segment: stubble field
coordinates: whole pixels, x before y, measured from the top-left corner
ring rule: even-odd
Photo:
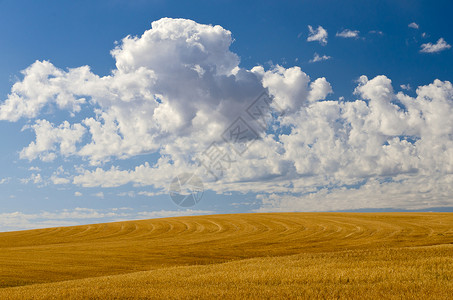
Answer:
[[[272,213],[199,216],[134,221],[0,233],[0,299],[115,298],[280,298],[375,299],[380,298],[451,299],[453,292],[453,213]]]

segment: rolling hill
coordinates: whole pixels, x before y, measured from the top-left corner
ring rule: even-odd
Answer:
[[[214,297],[257,298],[279,297],[319,298],[397,298],[424,295],[448,299],[453,293],[453,214],[445,213],[271,213],[198,216],[156,219],[0,233],[0,299],[30,298],[37,299],[70,298],[210,298]]]

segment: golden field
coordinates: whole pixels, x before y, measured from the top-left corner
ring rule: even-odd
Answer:
[[[19,299],[92,298],[96,299],[129,298],[252,298],[393,299],[453,299],[453,214],[445,213],[272,213],[268,214],[243,214],[182,217],[134,221],[0,233],[0,299]]]

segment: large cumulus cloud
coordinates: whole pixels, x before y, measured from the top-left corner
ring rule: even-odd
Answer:
[[[51,138],[42,133],[46,131],[50,135],[63,125],[53,124],[54,128],[49,128],[50,123],[45,120],[37,120],[31,128],[35,130],[38,139],[22,151],[24,158],[53,157],[57,154],[82,156],[95,165],[113,158],[126,158],[139,154],[160,151],[173,151],[180,146],[179,153],[190,151],[194,146],[177,139],[186,137],[201,144],[218,137],[225,126],[243,109],[243,105],[258,95],[263,89],[259,80],[252,72],[238,68],[239,58],[228,49],[232,41],[230,32],[219,26],[200,25],[190,20],[178,19],[162,19],[152,23],[152,28],[139,37],[125,37],[119,46],[111,51],[118,67],[108,76],[100,77],[92,73],[88,66],[66,70],[59,69],[47,61],[37,61],[23,72],[24,79],[13,86],[11,94],[0,107],[0,119],[14,121],[24,118],[37,118],[46,107],[68,110],[75,116],[85,106],[95,114],[91,117],[85,118],[74,128],[85,127],[91,142],[84,144],[79,143],[77,151],[59,151],[56,139],[53,147],[35,147],[44,144],[42,140]],[[74,143],[81,141],[73,138]]]
[[[422,193],[425,205],[444,203],[453,193],[446,186],[453,171],[453,88],[450,82],[436,79],[433,83],[418,87],[415,97],[394,91],[391,80],[383,75],[371,79],[361,75],[354,93],[357,98],[350,101],[325,99],[332,93],[332,86],[324,77],[313,80],[298,67],[273,66],[269,69],[257,66],[249,70],[240,67],[239,57],[229,49],[232,41],[231,32],[219,26],[203,25],[190,20],[165,18],[152,23],[152,27],[139,37],[126,37],[111,53],[116,62],[116,68],[110,75],[101,77],[91,72],[88,66],[63,70],[46,61],[37,61],[23,72],[24,79],[14,84],[10,94],[0,107],[0,119],[11,121],[30,119],[33,124],[26,126],[36,132],[36,140],[19,152],[23,159],[49,161],[59,158],[81,157],[91,164],[83,167],[71,179],[74,184],[90,187],[96,186],[111,187],[127,184],[148,185],[164,190],[173,176],[182,172],[193,172],[201,168],[195,158],[201,154],[214,142],[226,152],[232,149],[222,138],[224,131],[240,116],[259,137],[240,155],[232,151],[228,152],[230,160],[218,181],[204,178],[208,188],[220,192],[234,191],[264,193],[258,197],[264,209],[308,210],[307,203],[330,199],[334,209],[378,206],[366,201],[351,204],[337,195],[349,195],[351,200],[366,196],[379,202],[378,196],[384,190],[400,204],[409,201],[396,192],[410,189],[415,197]],[[273,97],[267,128],[260,127],[247,112],[247,108],[264,90]],[[106,168],[104,162],[157,152],[160,156],[156,164],[146,163],[126,169],[115,166]],[[50,108],[69,112],[70,121],[57,124],[42,112]],[[421,191],[416,188],[424,178],[431,178],[427,188]],[[344,191],[356,192],[360,197],[348,194]],[[80,112],[92,111],[91,117]],[[314,206],[326,210],[326,205]]]

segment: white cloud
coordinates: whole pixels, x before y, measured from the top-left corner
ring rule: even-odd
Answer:
[[[431,84],[415,88],[416,96],[412,97],[401,92],[395,93],[390,79],[383,75],[370,79],[361,75],[355,92],[357,99],[353,101],[331,100],[326,97],[334,91],[325,77],[312,79],[298,67],[272,66],[268,69],[258,65],[250,70],[239,68],[239,58],[228,49],[232,41],[230,32],[218,26],[202,25],[189,20],[163,19],[152,23],[152,28],[139,37],[127,37],[112,51],[117,67],[109,76],[101,77],[91,73],[88,67],[63,71],[43,62],[36,63],[27,70],[23,81],[14,85],[12,93],[0,109],[0,115],[9,120],[36,117],[45,106],[52,105],[76,114],[79,107],[86,106],[87,111],[95,111],[93,116],[81,116],[82,120],[55,125],[50,121],[39,119],[30,127],[36,132],[36,140],[21,152],[22,158],[52,161],[56,156],[86,158],[92,165],[82,165],[73,176],[63,173],[55,174],[56,178],[68,178],[74,184],[85,187],[117,187],[127,184],[155,187],[154,193],[165,193],[172,179],[182,172],[198,172],[206,188],[220,193],[241,192],[255,192],[279,195],[289,194],[306,196],[323,190],[340,192],[343,187],[359,185],[366,181],[364,187],[380,185],[385,190],[409,183],[415,183],[427,178],[446,178],[453,173],[453,90],[451,82],[436,80]],[[237,155],[222,138],[222,134],[240,116],[259,136],[242,155]],[[203,153],[214,141],[233,158],[217,182],[193,159]],[[245,111],[264,89],[274,98],[270,105],[275,111],[267,121],[268,130],[263,129]],[[142,162],[131,169],[112,164],[109,168],[102,164],[110,159],[122,159],[149,153],[158,154],[157,163]],[[426,192],[418,192],[428,206],[441,196],[434,188]],[[45,97],[34,97],[34,82],[43,88]],[[66,95],[69,104],[57,104],[58,95]],[[444,199],[453,197],[451,190],[441,189]],[[312,38],[323,43],[323,38],[313,37],[323,32],[318,27]],[[382,201],[370,192],[370,201]],[[407,204],[401,196],[395,205]],[[285,204],[279,200],[272,208],[278,210],[278,203]]]
[[[39,174],[32,173],[29,178],[24,178],[19,180],[24,184],[28,184],[30,182],[34,184],[41,184],[45,181],[42,178],[41,174],[37,173]]]
[[[12,121],[22,118],[35,118],[46,106],[56,104],[56,108],[67,109],[76,115],[83,105],[88,106],[96,115],[83,119],[81,123],[70,124],[66,121],[57,126],[46,120],[38,120],[30,128],[35,131],[36,140],[21,151],[21,158],[32,160],[38,158],[44,161],[52,161],[58,156],[79,156],[89,159],[93,166],[117,157],[122,159],[145,153],[168,152],[175,147],[183,147],[179,152],[190,151],[194,145],[184,146],[183,139],[189,137],[199,141],[199,147],[192,152],[199,152],[220,135],[227,124],[231,123],[243,109],[243,102],[252,101],[264,90],[258,77],[250,71],[238,68],[239,58],[228,49],[232,42],[231,33],[219,26],[201,25],[190,20],[165,18],[152,23],[152,28],[139,37],[126,37],[112,52],[117,68],[110,76],[100,77],[92,73],[88,66],[64,71],[55,67],[49,62],[36,62],[24,72],[24,80],[13,85],[12,94],[0,107],[0,118]],[[82,144],[86,139],[90,142]]]
[[[331,56],[327,56],[325,55],[321,56],[317,53],[315,53],[313,59],[312,58],[309,62],[311,63],[327,60],[331,59]]]
[[[436,44],[428,43],[423,44],[422,43],[420,52],[425,53],[437,53],[451,48],[451,44],[450,46],[443,38],[440,38],[437,42]]]
[[[413,22],[409,24],[408,23],[408,27],[415,29],[419,29],[419,25],[417,23]]]
[[[162,157],[156,167],[150,167],[149,163],[145,163],[142,165],[138,166],[133,170],[121,170],[117,167],[112,166],[108,171],[101,168],[97,168],[93,171],[85,170],[81,174],[74,177],[74,184],[83,186],[84,187],[116,187],[124,185],[131,182],[142,185],[151,185],[157,181],[156,178],[166,183],[170,181],[175,175],[171,170],[172,168],[167,159],[162,159]]]
[[[66,226],[72,226],[109,220],[114,221],[123,218],[133,218],[137,215],[131,213],[119,212],[118,209],[108,209],[100,210],[88,208],[80,208],[79,207],[72,209],[65,209],[52,212],[46,211],[42,211],[39,213],[26,213],[22,212],[2,213],[0,215],[0,231],[24,230],[29,229],[44,228]]]
[[[55,176],[51,176],[50,179],[51,180],[53,184],[67,184],[71,182],[69,179]]]
[[[119,216],[115,213],[111,212],[108,210],[104,211],[90,208],[81,208],[77,207],[72,210],[66,209],[60,211],[54,212],[42,212],[39,214],[39,218],[48,219],[56,219],[54,220],[62,219],[60,220],[69,219],[80,219],[103,218],[108,217]]]
[[[317,79],[310,84],[310,91],[308,96],[308,100],[311,102],[319,101],[320,100],[324,100],[329,94],[333,93],[332,87],[325,77],[323,77]]]
[[[451,83],[435,80],[433,84],[416,88],[417,97],[413,98],[401,93],[395,95],[390,80],[383,75],[370,80],[364,76],[360,78],[356,94],[364,99],[351,102],[335,101],[320,101],[332,90],[325,79],[317,79],[304,90],[297,91],[294,87],[308,84],[309,79],[297,68],[288,70],[280,68],[263,73],[263,81],[282,106],[293,108],[281,118],[281,122],[292,129],[290,133],[257,140],[243,156],[239,163],[233,164],[226,171],[225,178],[215,183],[205,181],[206,188],[222,192],[240,191],[244,192],[307,193],[326,186],[356,185],[364,180],[391,178],[411,174],[418,180],[430,174],[453,174],[453,150],[453,141],[450,134],[453,130],[453,123],[449,117],[453,112],[453,89]],[[106,170],[98,168],[94,171],[86,171],[75,178],[73,182],[85,186],[117,186],[129,183],[154,186],[164,191],[173,177],[179,172],[194,170],[194,166],[186,165],[175,166],[163,159],[154,167],[144,164],[132,170],[121,170],[117,168]],[[436,197],[435,193],[428,193],[423,196],[432,200]],[[398,100],[403,109],[392,102]],[[399,205],[404,205],[404,199],[400,197]],[[405,184],[396,180],[393,185]],[[450,198],[448,190],[442,191]],[[307,99],[298,102],[294,99]]]
[[[104,194],[101,190],[101,192],[95,193],[94,196],[97,197],[102,198],[103,200],[104,196]]]
[[[408,91],[412,89],[410,85],[411,84],[403,84],[399,86],[404,90],[407,90]]]
[[[170,211],[166,210],[154,211],[148,211],[138,212],[137,215],[140,218],[146,219],[170,217],[187,216],[204,215],[216,213],[214,211],[198,210],[187,209],[187,210]]]
[[[137,193],[139,194],[138,195],[146,196],[148,197],[152,197],[158,195],[158,193],[146,191],[141,191]]]
[[[83,196],[84,195],[80,192],[76,191],[74,194],[74,196],[79,197]]]
[[[36,137],[36,141],[32,142],[20,152],[20,158],[25,159],[32,160],[38,157],[44,161],[51,161],[55,159],[58,153],[64,156],[69,156],[76,153],[76,143],[80,142],[85,132],[85,128],[80,124],[71,125],[68,121],[63,122],[60,126],[56,127],[53,124],[46,120],[38,120],[30,127],[35,131]]]
[[[330,91],[327,93],[320,93],[320,98],[314,99],[313,95],[318,94],[320,88],[325,90],[324,86],[321,87],[319,84],[314,84],[310,83],[310,77],[298,67],[286,68],[277,65],[273,68],[266,71],[261,67],[256,67],[251,70],[261,78],[262,78],[262,85],[268,90],[271,95],[275,97],[274,101],[278,104],[280,108],[290,113],[296,111],[301,107],[308,104],[310,101],[323,100]],[[317,78],[328,84],[325,78]]]
[[[24,80],[18,82],[13,85],[11,92],[6,101],[0,107],[0,120],[16,121],[22,117],[31,118],[35,118],[45,106],[50,104],[55,105],[60,109],[68,109],[72,112],[79,112],[82,104],[85,103],[85,98],[77,96],[82,90],[78,89],[84,86],[84,81],[93,79],[93,75],[87,66],[74,69],[69,69],[68,73],[58,69],[49,62],[45,61],[41,62],[37,61],[21,73],[24,75]]]
[[[422,209],[430,207],[440,207],[451,206],[451,195],[449,191],[453,181],[452,174],[438,178],[411,176],[399,176],[396,181],[385,182],[375,178],[370,178],[364,184],[357,187],[340,187],[332,189],[324,188],[318,191],[302,195],[280,194],[261,194],[256,197],[261,203],[261,207],[255,210],[257,212],[271,212],[280,211],[284,212],[293,211],[321,211],[352,210],[372,208],[381,209],[388,208],[412,210]]]
[[[337,32],[336,35],[337,37],[348,38],[358,38],[360,32],[358,30],[354,30],[346,29],[341,32]]]
[[[372,34],[383,35],[383,32],[378,30],[372,30],[368,32]]]
[[[321,26],[317,26],[319,27],[317,29],[313,29],[313,27],[309,25],[308,24],[309,33],[309,37],[308,35],[307,41],[311,42],[313,41],[317,41],[322,45],[324,46],[327,45],[327,41],[328,35],[327,31]]]
[[[124,197],[128,197],[132,198],[135,197],[135,192],[133,191],[130,191],[126,192],[118,193],[117,196]]]
[[[5,184],[9,182],[11,178],[9,177],[4,178],[0,179],[0,185]]]
[[[51,182],[54,184],[67,184],[71,182],[71,180],[67,178],[63,177],[60,176],[64,175],[68,175],[68,172],[65,172],[64,168],[61,166],[57,168],[57,169],[52,175],[50,178]]]
[[[121,207],[119,208],[113,208],[110,210],[115,211],[131,211],[134,209],[130,207]]]
[[[171,210],[145,211],[135,212],[130,208],[125,207],[117,208],[102,209],[84,208],[77,207],[73,209],[66,209],[54,211],[42,211],[38,213],[26,213],[18,211],[7,213],[0,213],[0,231],[26,230],[31,229],[78,225],[112,221],[133,220],[170,217],[201,215],[211,214],[215,213],[214,211],[198,210],[186,209],[188,210]]]

